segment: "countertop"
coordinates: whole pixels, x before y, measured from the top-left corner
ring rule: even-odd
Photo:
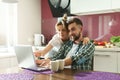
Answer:
[[[105,46],[95,46],[95,51],[115,51],[120,52],[120,47],[118,47],[114,46],[110,48],[106,48]]]

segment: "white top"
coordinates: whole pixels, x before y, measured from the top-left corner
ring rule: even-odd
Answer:
[[[73,45],[71,49],[68,53],[66,57],[69,57],[75,55],[75,53],[78,47],[78,44],[74,44],[73,42]]]
[[[54,48],[50,51],[49,52],[46,56],[47,57],[51,57],[56,53],[57,53],[61,46],[61,45],[63,42],[59,36],[58,34],[55,34],[49,42],[49,45],[50,43],[53,47]]]
[[[60,47],[63,42],[59,36],[58,34],[55,34],[49,42],[49,44],[50,44],[54,47],[60,48]]]

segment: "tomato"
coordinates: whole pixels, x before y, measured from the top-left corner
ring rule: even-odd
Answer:
[[[98,42],[98,45],[101,46],[105,46],[105,42]]]

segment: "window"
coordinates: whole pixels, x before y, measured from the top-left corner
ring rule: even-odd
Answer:
[[[12,4],[4,3],[0,2],[0,52],[3,51],[8,51],[11,47],[17,43],[17,4]]]

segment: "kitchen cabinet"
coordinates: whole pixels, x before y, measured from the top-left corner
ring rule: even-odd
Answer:
[[[94,58],[94,70],[96,71],[100,71],[113,72],[117,72],[117,52],[113,51],[95,51]]]
[[[118,73],[120,73],[120,50],[118,53]]]
[[[111,8],[111,0],[71,0],[71,13],[74,14],[82,14],[80,15],[84,14],[88,14],[101,13],[101,11],[104,12],[106,12],[110,10]]]
[[[106,13],[115,12],[119,12],[120,10],[120,0],[71,0],[71,5],[70,3],[71,7],[71,11],[70,9],[71,13],[71,14],[84,15],[91,14]]]
[[[97,71],[102,71],[111,72],[120,73],[120,47],[115,47],[115,46],[111,48],[105,48],[96,46],[95,48],[94,57],[94,70]]]
[[[120,0],[112,0],[111,4],[112,2],[112,7],[113,11],[120,11]]]

